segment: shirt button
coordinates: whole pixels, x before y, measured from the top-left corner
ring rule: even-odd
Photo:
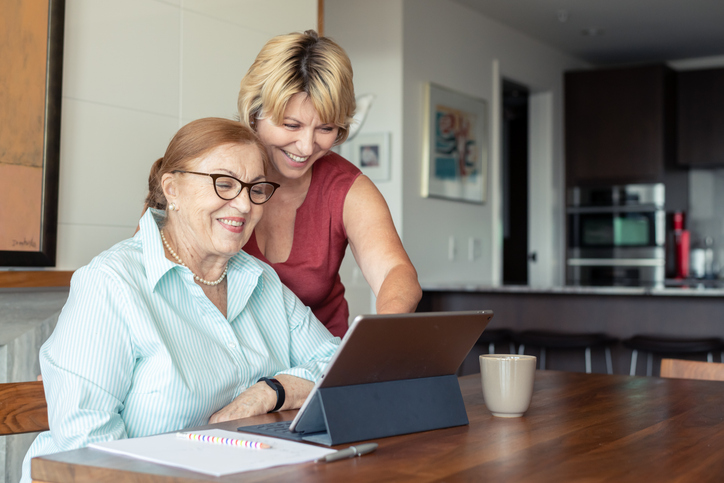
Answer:
[[[235,349],[237,346],[237,344],[233,342],[230,342],[226,345],[231,349]]]

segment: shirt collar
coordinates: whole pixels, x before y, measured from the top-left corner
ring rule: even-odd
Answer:
[[[227,297],[227,316],[231,321],[243,310],[249,300],[256,291],[259,295],[264,289],[264,284],[263,269],[260,261],[242,250],[229,260],[229,268],[227,276],[228,289],[226,293],[235,295]]]
[[[160,235],[159,225],[163,225],[167,214],[161,210],[149,208],[139,222],[140,231],[136,236],[140,236],[143,249],[143,256],[148,282],[155,288],[161,278],[178,265],[166,258],[165,251]],[[242,306],[257,286],[263,291],[263,269],[259,261],[242,250],[230,259],[227,279],[229,294],[240,289],[244,295],[240,301]]]
[[[165,257],[165,250],[160,235],[159,224],[163,224],[165,220],[165,212],[157,209],[149,208],[141,219],[139,224],[140,230],[136,236],[140,236],[143,249],[143,259],[147,278],[151,286],[155,288],[158,282],[165,274],[177,265]]]

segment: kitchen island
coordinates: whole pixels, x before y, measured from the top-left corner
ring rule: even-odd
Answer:
[[[700,286],[656,288],[632,287],[573,287],[487,286],[471,284],[449,284],[441,285],[423,284],[423,296],[417,311],[445,311],[491,309],[496,313],[488,328],[507,328],[517,331],[532,329],[540,329],[570,332],[604,332],[619,339],[623,339],[639,334],[690,337],[724,337],[724,289]],[[546,368],[563,370],[584,371],[584,351],[548,351]],[[614,373],[629,374],[631,351],[618,343],[612,350]],[[593,372],[605,372],[603,349],[593,350]],[[644,374],[645,358],[639,357],[639,374]],[[714,360],[719,362],[721,355],[715,354]],[[538,354],[534,349],[525,353]]]

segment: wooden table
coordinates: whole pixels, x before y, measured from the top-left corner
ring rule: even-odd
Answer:
[[[724,476],[724,382],[668,379],[546,371],[539,371],[536,376],[535,390],[531,407],[524,417],[513,419],[493,418],[483,404],[479,375],[467,376],[459,379],[471,424],[466,426],[380,439],[378,450],[373,454],[327,464],[307,463],[215,478],[88,449],[82,449],[34,459],[32,464],[33,479],[49,482],[112,482],[176,483],[260,481],[368,482],[393,481],[487,481],[502,482],[521,481],[550,482],[573,481],[721,481]],[[281,414],[265,415],[244,420],[244,425],[292,418],[296,412],[288,411]],[[234,430],[239,421],[213,426]]]

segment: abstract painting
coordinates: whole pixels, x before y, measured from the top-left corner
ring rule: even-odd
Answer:
[[[54,266],[57,230],[58,165],[59,155],[64,1],[60,0],[0,0],[0,4],[3,14],[0,18],[0,77],[0,187],[0,266]]]
[[[423,196],[479,203],[484,203],[486,198],[488,148],[487,135],[487,105],[485,101],[428,82],[426,86],[426,116],[423,151],[424,161],[422,189]]]

